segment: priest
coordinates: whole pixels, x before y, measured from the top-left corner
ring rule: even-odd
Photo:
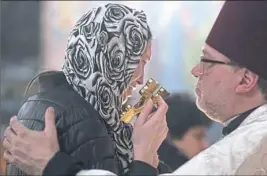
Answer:
[[[197,105],[209,118],[225,125],[222,139],[201,153],[174,172],[174,175],[267,175],[267,80],[267,1],[226,1],[221,10],[206,40],[200,62],[192,70],[192,74],[199,79],[196,85]]]

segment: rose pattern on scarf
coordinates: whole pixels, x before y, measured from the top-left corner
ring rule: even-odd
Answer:
[[[111,40],[108,45],[106,54],[103,61],[106,66],[104,69],[105,75],[109,83],[111,83],[114,81],[119,80],[123,80],[124,78],[124,71],[126,66],[127,60],[125,56],[125,45],[119,42],[123,40],[121,38],[123,37],[122,34],[120,38],[114,37]]]
[[[68,82],[78,94],[93,106],[97,110],[108,126],[108,131],[114,139],[117,159],[118,158],[121,175],[127,173],[129,164],[132,160],[133,156],[133,148],[131,139],[133,127],[129,124],[124,123],[120,121],[119,117],[122,107],[122,102],[121,95],[124,89],[127,87],[145,49],[149,40],[150,29],[147,23],[146,16],[143,11],[139,11],[120,4],[114,4],[110,3],[91,10],[79,19],[71,32],[69,38],[65,57],[65,61],[62,68]]]
[[[124,23],[124,29],[123,29],[126,40],[126,48],[129,55],[138,56],[140,56],[141,53],[143,53],[146,45],[146,42],[143,37],[142,34],[138,28],[139,28],[139,26],[131,20],[126,20]]]
[[[69,56],[66,57],[72,58],[74,59],[70,60],[70,64],[72,65],[74,70],[81,79],[87,79],[90,74],[92,74],[93,70],[93,68],[92,59],[90,55],[88,46],[87,46],[85,41],[79,38],[74,38],[76,39],[70,40],[71,44],[68,54]],[[76,46],[74,47],[71,46]]]

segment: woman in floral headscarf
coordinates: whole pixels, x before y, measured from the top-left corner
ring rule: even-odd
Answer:
[[[18,114],[18,119],[26,126],[31,129],[40,130],[44,128],[44,115],[45,111],[49,106],[53,106],[55,110],[57,123],[57,128],[59,139],[60,150],[66,153],[76,157],[85,164],[85,168],[92,169],[98,168],[108,170],[118,174],[126,174],[130,164],[133,159],[133,148],[131,139],[132,127],[130,124],[126,124],[120,121],[119,116],[122,110],[122,102],[130,95],[133,88],[137,85],[143,83],[144,66],[150,58],[151,42],[151,33],[144,13],[119,4],[109,4],[91,10],[79,19],[69,36],[64,65],[61,72],[46,72],[39,75],[34,79],[30,85],[38,78],[37,84],[39,88],[38,92],[28,98],[21,108]],[[8,175],[22,175],[23,173],[12,165],[8,165],[7,171]]]

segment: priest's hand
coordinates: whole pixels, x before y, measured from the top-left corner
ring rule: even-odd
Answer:
[[[45,127],[44,131],[34,131],[30,130],[24,126],[18,121],[16,117],[12,117],[10,121],[10,125],[5,131],[5,138],[3,142],[3,146],[5,150],[3,157],[7,160],[7,162],[14,165],[26,173],[30,175],[41,175],[45,167],[48,163],[50,159],[54,156],[57,151],[59,151],[59,146],[57,137],[57,133],[55,123],[55,118],[54,109],[50,107],[46,110],[45,117]]]

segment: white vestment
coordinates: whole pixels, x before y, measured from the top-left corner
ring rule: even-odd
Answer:
[[[200,153],[192,159],[179,168],[171,174],[178,175],[267,175],[267,104],[261,106],[252,112],[241,124],[238,128],[228,135],[204,151]]]
[[[267,175],[267,104],[261,106],[255,110],[242,122],[240,126],[231,133],[199,154],[172,173],[168,174],[161,174],[164,175]],[[95,174],[94,171],[98,172],[103,175],[108,175],[112,174],[109,172],[105,174],[105,171],[98,170],[91,170],[86,171],[82,171],[76,175],[86,175]]]

